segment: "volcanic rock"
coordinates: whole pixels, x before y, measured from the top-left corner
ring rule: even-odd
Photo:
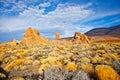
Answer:
[[[88,37],[84,34],[79,33],[81,32],[75,32],[75,34],[72,41],[75,43],[81,43],[79,44],[84,43],[88,43],[89,42]]]
[[[46,43],[47,41],[48,40],[40,35],[38,30],[37,29],[31,30],[33,29],[29,27],[26,32],[22,41],[22,43],[26,44],[27,45],[33,44]]]
[[[60,40],[60,33],[58,32],[56,32],[56,40]]]

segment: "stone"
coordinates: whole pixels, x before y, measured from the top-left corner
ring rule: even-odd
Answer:
[[[46,43],[48,40],[40,35],[39,31],[36,29],[32,30],[32,28],[30,27],[27,29],[22,41],[20,41],[24,44],[28,45],[33,44]]]
[[[56,40],[60,40],[60,33],[58,32],[56,32]]]
[[[79,44],[84,43],[88,43],[89,42],[88,37],[84,34],[79,33],[81,32],[75,32],[75,34],[72,41],[75,43],[81,43]]]

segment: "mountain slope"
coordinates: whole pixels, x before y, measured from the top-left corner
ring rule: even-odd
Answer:
[[[104,35],[116,37],[120,37],[120,25],[116,25],[118,26],[115,26],[107,28],[96,28],[89,31],[85,33],[87,36],[104,36]]]

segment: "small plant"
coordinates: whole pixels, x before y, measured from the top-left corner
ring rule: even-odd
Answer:
[[[14,80],[24,80],[24,78],[20,77],[16,77],[18,78],[14,78]]]
[[[5,54],[5,52],[0,52],[0,60],[2,60],[2,59]]]
[[[60,80],[64,77],[62,73],[63,73],[61,68],[56,66],[53,66],[49,68],[44,71],[44,80]]]
[[[90,59],[86,57],[82,57],[84,58],[81,58],[81,62],[84,63],[90,63]]]
[[[15,60],[13,61],[3,69],[7,70],[5,71],[9,71],[14,67],[23,63],[24,63],[25,60],[23,59],[17,59],[19,60]]]
[[[79,71],[77,71],[75,75],[74,74],[72,80],[90,80],[90,79],[87,73],[81,70]]]
[[[113,61],[113,66],[118,73],[120,74],[120,61],[116,60],[117,61]]]
[[[96,73],[98,77],[98,79],[103,80],[120,80],[120,79],[119,75],[114,71],[116,70],[113,70],[113,68],[107,65],[97,65],[95,69],[96,71]]]
[[[23,57],[24,56],[26,52],[25,51],[21,51],[17,54],[21,57]]]
[[[64,69],[69,71],[73,71],[77,70],[77,65],[73,62],[68,62],[65,66],[64,64]]]
[[[1,73],[0,74],[0,80],[5,80],[6,76],[5,74]]]
[[[81,63],[81,69],[87,72],[92,74],[94,71],[93,65],[91,64],[85,64]]]

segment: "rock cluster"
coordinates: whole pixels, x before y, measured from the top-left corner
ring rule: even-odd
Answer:
[[[47,41],[48,40],[40,35],[38,30],[37,29],[31,30],[33,29],[29,27],[26,32],[23,38],[22,43],[26,44],[27,45],[33,44],[46,43]]]
[[[75,43],[81,44],[82,43],[88,43],[89,42],[88,37],[84,34],[79,33],[81,32],[75,32],[75,34],[72,41]]]

